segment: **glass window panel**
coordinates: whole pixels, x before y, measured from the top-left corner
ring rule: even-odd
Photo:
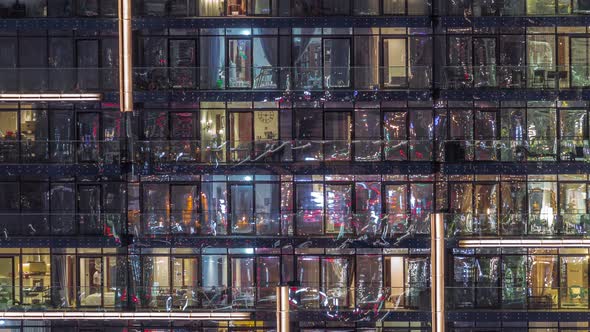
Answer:
[[[279,183],[256,183],[255,198],[255,214],[257,234],[268,235],[276,235],[281,233],[280,225],[280,187]]]
[[[473,308],[475,304],[475,284],[476,274],[475,257],[454,256],[453,259],[453,268],[452,275],[453,273],[452,302],[458,308]]]
[[[381,217],[382,213],[381,190],[381,182],[357,182],[355,186],[355,206],[356,210],[353,219],[358,234],[366,234],[374,236],[380,231]]]
[[[92,306],[99,307],[103,306],[102,291],[103,293],[103,273],[102,258],[98,257],[91,258],[79,258],[80,273],[79,296],[81,306]]]
[[[405,266],[403,257],[385,257],[385,287],[390,295],[387,298],[385,302],[385,308],[390,309],[394,309],[403,308],[405,305],[404,297],[405,289],[405,282],[404,278]]]
[[[464,235],[473,233],[473,217],[472,213],[473,193],[473,185],[469,183],[449,183],[450,191],[450,208],[453,213],[453,217],[452,225],[453,225],[449,231]]]
[[[376,161],[381,159],[381,145],[375,143],[380,141],[381,136],[380,131],[381,126],[380,121],[380,113],[378,109],[357,109],[355,112],[355,160],[360,161]]]
[[[372,89],[379,86],[379,36],[355,36],[354,47],[354,52],[355,66],[354,71],[355,87],[361,89]]]
[[[196,41],[192,40],[170,40],[170,64],[172,68],[170,75],[170,82],[172,88],[195,89],[197,81],[196,76]]]
[[[77,124],[78,130],[78,138],[80,142],[78,145],[78,162],[95,162],[99,160],[100,156],[99,146],[100,134],[100,120],[99,113],[94,113],[78,113],[78,119]]]
[[[200,193],[197,185],[171,185],[171,197],[170,206],[171,214],[170,219],[172,232],[176,233],[193,234],[197,234],[199,223],[199,216],[198,212],[199,208]]]
[[[225,87],[225,39],[224,37],[201,37],[200,40],[199,56],[201,69],[200,71],[200,89],[224,89]]]
[[[142,302],[146,307],[161,308],[166,308],[166,303],[170,295],[170,257],[164,256],[142,256],[143,283],[143,287],[139,294],[143,294]]]
[[[410,197],[409,201],[410,205],[411,221],[414,226],[415,231],[420,234],[428,234],[430,230],[430,214],[434,208],[434,185],[431,183],[412,183],[410,186]]]
[[[350,15],[350,0],[322,0],[322,15]]]
[[[317,308],[319,305],[318,289],[320,285],[320,261],[319,257],[311,256],[297,256],[297,277],[300,282],[302,287],[310,287],[308,291],[301,292],[298,299],[299,304],[303,308]]]
[[[228,286],[227,273],[228,267],[227,256],[223,255],[202,255],[202,272],[201,276],[204,295],[202,302],[203,306],[210,308],[219,306],[227,303],[228,292],[227,287]]]
[[[495,38],[474,38],[473,40],[474,72],[473,83],[475,87],[493,87],[497,85],[496,78],[496,51],[497,47]]]
[[[299,235],[312,234],[323,234],[324,230],[323,224],[324,206],[324,188],[322,184],[296,184],[297,218],[297,231]]]
[[[101,82],[102,88],[108,90],[113,89],[117,89],[119,85],[118,58],[118,40],[115,38],[102,38],[101,53]]]
[[[322,11],[321,0],[294,0],[292,3],[292,8],[294,16],[319,16]]]
[[[408,204],[407,198],[408,192],[408,187],[404,184],[392,184],[385,186],[387,222],[386,229],[384,233],[389,236],[405,232],[408,226],[407,212]]]
[[[503,308],[522,308],[526,307],[526,300],[525,296],[527,289],[527,281],[525,256],[503,256],[502,269],[503,274],[502,281],[502,304]]]
[[[18,52],[17,39],[15,38],[0,38],[0,68],[4,68],[0,72],[3,75],[0,75],[0,91],[17,91],[17,72],[15,68],[17,67]]]
[[[84,16],[91,17],[98,16],[99,14],[99,7],[100,1],[98,0],[77,0],[76,2],[77,14],[79,16]],[[145,0],[148,1],[150,0]]]
[[[227,0],[227,15],[230,16],[237,16],[246,15],[246,13],[247,5],[246,0]]]
[[[76,200],[74,185],[65,183],[52,183],[50,193],[51,197],[50,202],[50,207],[52,212],[51,219],[51,234],[73,234],[74,228],[75,198]]]
[[[528,182],[529,218],[529,234],[552,234],[556,233],[557,222],[556,217],[557,211],[557,184],[553,182]]]
[[[51,0],[47,1],[48,5],[47,13],[48,11],[48,16],[53,17],[68,17],[72,15],[74,6],[73,5],[72,0]]]
[[[560,142],[561,156],[562,160],[582,160],[586,157],[584,152],[585,144],[584,140],[588,137],[587,115],[586,110],[566,109],[562,109],[559,111],[560,121]]]
[[[257,277],[258,295],[257,306],[269,307],[273,306],[276,302],[276,287],[280,284],[281,268],[281,258],[277,256],[278,257],[269,256],[271,257],[257,257],[257,268],[256,272]]]
[[[253,218],[254,208],[254,190],[253,185],[231,185],[231,196],[232,233],[241,234],[248,234],[253,233],[255,227]]]
[[[388,38],[383,40],[384,76],[384,86],[388,88],[403,87],[407,86],[407,63],[406,38]]]
[[[231,161],[239,162],[248,159],[252,158],[252,149],[254,141],[253,132],[253,112],[230,112],[230,125],[231,133],[230,131],[231,142],[230,146],[231,156]]]
[[[162,184],[145,184],[143,187],[143,205],[144,231],[147,234],[165,234],[169,233],[169,220],[170,207],[169,203],[170,201],[168,185]]]
[[[227,233],[227,219],[226,215],[227,211],[227,194],[226,183],[218,182],[202,182],[201,203],[202,210],[201,223],[201,234],[218,235],[216,234],[223,235]]]
[[[501,193],[502,197],[501,206],[501,231],[503,235],[524,235],[526,228],[526,217],[525,219],[527,208],[527,194],[526,183],[522,182],[503,182],[501,185]]]
[[[411,160],[424,161],[428,161],[432,159],[433,120],[434,122],[432,111],[428,110],[413,110],[409,112],[409,117],[408,132],[410,140],[410,148],[409,152]]]
[[[224,14],[224,0],[198,0],[199,2],[199,15],[202,16],[223,16]]]
[[[559,208],[560,217],[563,223],[561,231],[566,234],[571,234],[575,235],[587,233],[590,222],[590,219],[587,214],[587,191],[586,184],[582,183],[559,183],[559,193],[560,197]]]
[[[528,262],[529,266],[528,277],[529,308],[540,308],[549,309],[557,305],[558,301],[559,291],[558,285],[559,281],[558,276],[558,263],[557,256],[543,255],[533,255],[528,257]]]
[[[550,15],[555,14],[555,10],[556,8],[555,4],[555,0],[527,0],[526,7],[527,15]]]
[[[352,190],[351,185],[345,185],[327,184],[325,188],[326,192],[326,233],[337,233],[339,234],[351,232],[352,228],[351,221]]]
[[[54,91],[65,92],[74,90],[74,78],[75,72],[71,69],[75,67],[73,55],[74,55],[74,46],[71,38],[49,38],[49,68],[51,68],[49,72],[49,88]]]
[[[476,297],[477,307],[497,308],[499,305],[499,279],[500,267],[499,265],[500,261],[499,257],[480,257],[476,259],[476,265],[479,269],[477,276],[477,280]]]
[[[448,39],[448,67],[445,68],[445,75],[448,84],[452,86],[463,86],[467,84],[471,84],[472,72],[472,37],[454,36],[450,36]]]
[[[475,221],[475,231],[480,234],[490,235],[494,235],[498,233],[498,207],[499,195],[497,185],[493,184],[475,184]]]
[[[77,60],[76,59],[77,71],[77,87],[82,90],[95,90],[99,88],[99,45],[98,40],[78,40],[76,44]]]
[[[358,255],[356,258],[356,266],[357,286],[356,290],[357,304],[368,309],[375,303],[380,300],[381,295],[383,291],[383,274],[382,257],[378,255]]]
[[[384,115],[384,132],[385,148],[384,146],[385,158],[388,160],[408,160],[407,121],[407,112],[386,112]]]
[[[281,70],[277,68],[278,64],[278,39],[274,37],[268,38],[253,38],[253,45],[254,71],[254,88],[263,89],[276,89],[278,81],[279,74]]]
[[[529,155],[529,159],[544,160],[552,160],[556,159],[557,146],[555,141],[557,128],[556,110],[553,108],[528,108],[527,113],[528,137],[530,146]]]
[[[199,142],[197,141],[199,128],[199,118],[197,112],[174,112],[170,114],[170,134],[172,142],[170,142],[171,146],[171,155],[174,161],[194,161],[198,160],[199,154]]]
[[[256,15],[271,15],[271,10],[276,13],[276,8],[271,7],[273,6],[277,6],[278,4],[279,3],[275,3],[271,5],[272,1],[270,0],[250,0],[251,4],[251,14]],[[274,1],[277,2],[279,1]]]
[[[239,307],[253,307],[255,298],[254,258],[233,258],[231,270],[232,270],[232,305]]]
[[[555,44],[555,37],[552,35],[527,35],[527,50],[528,56],[527,58],[529,69],[528,75],[529,87],[538,88],[543,88],[548,86],[548,74],[555,71],[555,61],[556,57]],[[546,0],[531,0],[540,3]]]
[[[323,140],[323,113],[313,109],[308,110],[296,110],[295,129],[295,137],[297,140],[297,146],[302,146],[309,145],[309,147],[304,149],[298,149],[296,152],[296,160],[323,160],[322,145],[314,141],[319,140]]]
[[[230,39],[228,43],[228,66],[229,88],[250,88],[252,84],[252,40],[248,39]]]
[[[225,123],[226,119],[225,114],[225,110],[221,109],[215,110],[211,109],[209,110],[203,109],[201,112],[200,128],[201,138],[201,157],[203,162],[216,163],[216,162],[225,161],[226,147],[225,141],[226,137]]]
[[[20,68],[27,68],[19,70],[20,75],[19,79],[21,92],[39,93],[47,90],[48,85],[47,60],[47,38],[28,37],[19,39],[19,54],[18,59]]]
[[[293,40],[294,72],[295,88],[300,89],[322,89],[322,47],[321,38],[303,37],[294,37]]]
[[[51,161],[56,162],[70,162],[73,160],[74,148],[72,142],[75,138],[74,123],[73,118],[73,112],[71,111],[52,110],[49,114],[49,131],[50,153]]]
[[[326,88],[345,88],[350,86],[350,39],[324,39],[324,75]],[[341,2],[344,0],[336,0]]]
[[[587,308],[588,304],[588,299],[587,295],[588,289],[588,256],[581,256],[563,257],[563,255],[560,259],[560,302],[562,308]]]
[[[379,0],[354,0],[354,14],[357,15],[379,15],[380,11],[380,4]]]
[[[0,161],[5,163],[10,162],[16,162],[18,159],[18,145],[17,141],[20,136],[18,130],[18,111],[2,111],[0,114]]]
[[[348,272],[349,274],[350,263],[348,258],[322,258],[322,273],[323,291],[325,292],[328,302],[322,304],[332,307],[347,307],[349,304],[348,293],[350,289]]]
[[[327,142],[324,147],[325,160],[350,160],[351,155],[352,125],[352,114],[349,112],[325,112],[325,138]]]
[[[406,10],[406,0],[382,0],[383,2],[383,11],[385,15],[401,15],[405,14]]]
[[[431,87],[432,67],[433,62],[432,57],[433,38],[429,36],[413,36],[408,38],[409,48],[409,69],[410,71],[408,77],[410,88],[417,88],[422,89]]]

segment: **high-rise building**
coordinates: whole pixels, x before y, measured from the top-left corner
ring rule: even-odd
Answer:
[[[236,331],[492,332],[589,331],[590,184],[590,0],[0,0],[0,332],[141,332]]]

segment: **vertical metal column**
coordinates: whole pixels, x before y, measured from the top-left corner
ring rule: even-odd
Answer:
[[[119,39],[119,82],[120,104],[120,108],[122,112],[133,112],[133,78],[132,55],[132,0],[118,0],[118,17]]]
[[[432,332],[445,332],[445,278],[444,272],[445,264],[444,222],[443,214],[433,214],[431,218],[431,290]]]
[[[290,332],[290,318],[289,295],[289,286],[280,286],[276,288],[276,316],[277,332]]]

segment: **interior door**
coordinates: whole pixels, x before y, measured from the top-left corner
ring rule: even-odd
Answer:
[[[103,262],[101,257],[79,257],[79,292],[78,297],[80,306],[97,307],[102,307],[104,302],[103,299]]]
[[[86,91],[97,90],[99,87],[99,40],[78,40],[76,43],[76,48],[77,60],[76,58],[78,81],[78,89]]]
[[[0,257],[0,300],[4,303],[9,307],[15,304],[15,276],[14,257]]]
[[[350,87],[351,83],[350,62],[351,64],[351,44],[350,39],[341,38],[337,39],[324,39],[323,43],[324,51],[324,59],[323,63],[324,67],[324,84],[326,88],[345,88]]]
[[[389,88],[403,87],[407,86],[407,43],[405,38],[387,38],[383,40],[383,77],[384,87]]]
[[[78,146],[78,162],[98,162],[100,157],[100,147],[99,143],[101,130],[100,127],[100,113],[85,113],[78,113],[77,130],[77,136],[79,141]]]
[[[84,235],[103,235],[103,227],[101,221],[102,206],[101,205],[101,189],[100,185],[79,185],[78,188],[79,234]]]
[[[253,113],[251,112],[230,112],[230,137],[231,141],[230,148],[230,160],[236,162],[245,160],[252,156],[254,138]]]

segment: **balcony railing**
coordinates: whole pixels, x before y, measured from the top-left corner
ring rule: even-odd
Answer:
[[[122,160],[122,142],[117,140],[113,141],[87,140],[68,140],[26,139],[19,140],[14,136],[6,136],[0,140],[0,164],[34,164],[43,163],[68,164],[101,163],[105,165],[118,165]]]
[[[473,139],[467,140],[445,139],[399,139],[383,140],[379,139],[337,140],[310,139],[242,141],[211,140],[141,141],[135,142],[137,154],[135,160],[144,164],[175,163],[236,164],[270,163],[277,162],[319,162],[342,161],[372,162],[379,161],[426,161],[449,162],[480,161],[509,162],[536,161],[590,161],[590,141],[582,139],[564,139],[535,137],[526,140],[496,139]]]
[[[567,66],[543,64],[538,65],[518,66],[493,65],[465,66],[446,66],[442,67],[442,81],[440,87],[446,89],[481,88],[530,89],[549,89],[553,90],[557,89],[586,88],[590,87],[590,66],[583,64],[578,65],[572,64]]]
[[[349,211],[325,211],[321,210],[303,210],[295,213],[279,212],[274,213],[240,212],[231,213],[220,211],[197,211],[183,210],[179,211],[161,210],[153,210],[141,213],[129,213],[129,232],[138,237],[147,237],[169,235],[203,236],[207,237],[214,236],[308,236],[312,235],[346,239],[361,236],[388,238],[394,238],[407,233],[418,234],[428,234],[430,226],[430,213],[423,211],[412,213],[388,213],[384,214],[376,212],[353,213]]]
[[[470,161],[509,162],[539,161],[556,162],[590,161],[590,140],[574,138],[551,138],[535,137],[524,140],[498,139],[471,139],[467,140],[445,139],[363,139],[347,140],[313,139],[241,141],[216,139],[204,140],[166,140],[134,141],[64,140],[28,139],[19,141],[14,135],[0,138],[0,164],[76,164],[99,163],[103,165],[117,165],[127,160],[145,166],[173,163],[179,164],[230,165],[246,165],[294,162],[304,163],[353,161],[358,163],[383,161],[400,162],[406,161],[423,162],[466,162]],[[133,158],[128,158],[126,150],[129,146],[134,152]]]
[[[121,235],[126,234],[126,213],[121,213],[103,212],[97,211],[84,213],[48,212],[26,212],[20,213],[0,212],[0,238],[8,238],[13,236],[22,237],[60,236],[109,237],[120,240]]]
[[[548,285],[541,287],[528,285],[527,280],[531,281],[537,279],[532,276],[523,275],[517,276],[518,271],[508,268],[513,279],[503,279],[506,284],[501,287],[496,286],[500,278],[495,280],[487,276],[480,276],[486,280],[469,280],[450,282],[455,285],[445,288],[447,301],[445,301],[447,308],[451,310],[474,309],[503,310],[534,309],[546,311],[570,309],[568,310],[588,310],[588,287],[575,284],[559,286],[559,281],[553,279],[554,286]],[[547,283],[549,276],[544,280],[537,280],[536,285]],[[522,266],[523,272],[526,266]]]
[[[191,312],[214,311],[229,312],[241,310],[265,310],[274,311],[276,307],[276,284],[270,283],[266,286],[237,287],[217,286],[194,287],[185,285],[171,286],[124,287],[119,286],[65,287],[58,286],[48,287],[39,285],[27,287],[12,286],[8,284],[0,285],[0,310],[16,312],[21,311],[31,312],[42,311],[103,311],[126,312],[140,311],[161,312]],[[410,284],[405,287],[382,287],[371,284],[355,288],[339,285],[300,287],[291,287],[289,296],[291,310],[346,311],[358,310],[364,313],[378,313],[383,310],[429,310],[430,302],[430,290],[425,282]]]
[[[100,68],[96,67],[62,68],[58,67],[22,68],[0,68],[0,93],[90,93],[100,91],[118,91],[119,81],[119,75],[118,64],[113,64],[113,67],[104,67]]]
[[[430,66],[414,65],[407,66],[371,67],[350,66],[342,67],[335,66],[312,67],[284,67],[241,65],[233,65],[221,67],[134,67],[134,81],[136,89],[153,91],[174,89],[205,90],[233,89],[240,90],[303,90],[348,89],[353,88],[371,90],[378,88],[385,89],[430,89],[432,76]]]
[[[471,237],[475,236],[492,237],[496,236],[517,237],[529,236],[534,237],[573,236],[588,236],[590,233],[590,214],[584,213],[559,213],[552,211],[545,212],[539,207],[539,212],[500,214],[492,208],[488,209],[485,213],[471,212],[467,213],[452,213],[444,214],[447,237]]]

